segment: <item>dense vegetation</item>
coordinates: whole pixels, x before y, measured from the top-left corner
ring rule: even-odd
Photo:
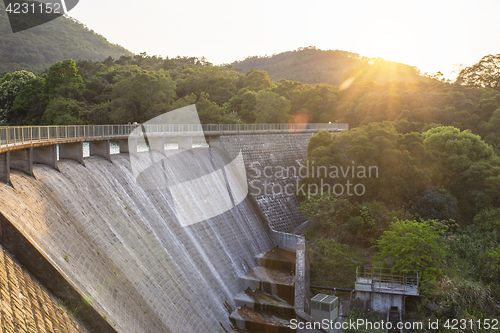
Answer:
[[[417,68],[400,63],[390,62],[380,58],[371,59],[352,52],[337,50],[321,50],[312,46],[269,56],[261,57],[257,56],[249,57],[242,61],[238,61],[230,64],[236,71],[246,73],[253,68],[266,71],[271,78],[276,81],[283,79],[312,84],[319,84],[340,85],[347,80],[351,79],[371,81],[382,83],[396,81],[411,82],[428,80]]]
[[[462,130],[469,129],[497,149],[500,142],[496,129],[500,116],[500,94],[498,90],[482,87],[483,82],[470,80],[461,84],[450,84],[435,79],[415,82],[388,82],[383,84],[355,79],[339,87],[322,84],[313,85],[282,79],[275,83],[264,71],[254,69],[244,74],[208,63],[204,58],[185,58],[164,59],[143,54],[134,56],[122,56],[116,60],[110,57],[101,62],[83,60],[76,62],[66,59],[28,82],[25,77],[32,74],[20,71],[5,74],[0,80],[0,120],[8,124],[124,123],[135,121],[141,122],[169,110],[188,104],[197,103],[202,122],[236,123],[305,121],[312,122],[348,122],[352,128],[373,122],[398,120],[406,131],[421,131],[430,124],[453,126]]]
[[[143,122],[168,111],[196,103],[202,123],[326,122],[330,121],[349,122],[351,130],[335,137],[323,131],[310,139],[306,164],[312,173],[301,181],[304,186],[315,191],[300,194],[302,213],[319,224],[306,233],[310,245],[313,284],[352,287],[356,267],[365,264],[384,266],[403,273],[418,271],[422,280],[420,291],[424,297],[420,311],[422,318],[489,318],[500,315],[500,172],[500,83],[499,55],[486,56],[476,65],[463,69],[455,83],[440,81],[439,76],[422,78],[416,70],[408,69],[414,79],[375,82],[366,66],[396,66],[390,63],[368,63],[342,76],[336,85],[310,84],[282,79],[276,82],[264,70],[252,69],[243,74],[226,67],[214,66],[202,58],[180,57],[168,59],[141,54],[136,56],[124,55],[99,61],[70,59],[57,62],[38,76],[26,70],[11,71],[0,78],[0,124],[98,124]],[[365,59],[339,51],[338,57],[364,63]],[[319,50],[307,49],[295,52],[301,56]]]
[[[420,292],[423,298],[416,318],[424,321],[429,318],[452,319],[473,319],[498,318],[500,313],[500,158],[491,146],[471,131],[433,124],[420,126],[421,130],[409,130],[407,120],[374,122],[337,135],[321,132],[311,138],[308,149],[308,157],[304,165],[309,168],[310,176],[300,180],[309,191],[302,195],[301,212],[318,224],[307,232],[306,236],[311,243],[312,284],[340,287],[353,287],[356,267],[361,264],[390,268],[394,273],[413,274],[417,271],[421,279]],[[377,174],[364,173],[370,166],[377,166]],[[336,173],[336,167],[345,170],[350,167],[356,172]],[[351,184],[351,192],[340,193],[347,183]],[[353,191],[354,186],[362,186],[363,190]]]
[[[24,70],[39,73],[52,65],[56,62],[71,58],[76,60],[80,59],[100,61],[109,56],[118,58],[122,55],[132,55],[129,51],[120,46],[111,44],[102,36],[89,29],[72,18],[60,17],[52,21],[25,31],[13,33],[9,24],[9,20],[5,12],[3,0],[0,4],[0,60],[0,73]]]

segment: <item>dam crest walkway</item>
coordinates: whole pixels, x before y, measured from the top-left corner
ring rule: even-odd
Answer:
[[[120,153],[137,153],[137,142],[146,140],[150,150],[163,151],[166,142],[177,141],[179,149],[191,149],[195,140],[216,139],[221,136],[248,135],[314,133],[324,130],[335,133],[350,129],[347,123],[313,123],[269,124],[135,124],[124,125],[79,125],[57,126],[22,126],[0,127],[0,182],[10,183],[10,169],[20,170],[32,176],[33,163],[45,164],[57,169],[57,160],[62,159],[71,159],[83,164],[83,143],[88,142],[91,156],[100,156],[110,160],[110,142],[118,142],[120,149]]]

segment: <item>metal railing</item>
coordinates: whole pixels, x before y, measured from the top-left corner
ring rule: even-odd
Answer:
[[[153,124],[143,125],[138,124],[128,125],[80,125],[58,126],[24,126],[0,127],[0,147],[11,145],[26,144],[51,141],[58,141],[79,139],[83,140],[88,139],[120,137],[127,137],[138,126],[140,125],[139,134],[142,134],[142,127],[148,134],[163,133],[211,132],[218,132],[222,133],[227,132],[274,131],[282,131],[299,132],[305,130],[349,130],[348,124],[342,123],[311,123],[309,124],[203,124],[163,124],[157,125]]]
[[[416,292],[419,283],[418,272],[414,275],[408,276],[401,274],[393,274],[390,269],[375,267],[357,267],[356,272],[356,282],[360,279],[364,279],[372,285],[372,289],[379,291],[387,290],[399,292]]]

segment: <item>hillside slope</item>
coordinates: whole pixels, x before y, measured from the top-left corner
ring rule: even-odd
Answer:
[[[303,83],[316,84],[321,83],[335,85],[339,85],[346,80],[353,77],[359,80],[372,80],[381,83],[392,81],[401,81],[408,82],[426,80],[417,68],[405,64],[387,61],[381,58],[372,59],[363,57],[358,54],[339,50],[321,50],[314,47],[309,47],[285,52],[268,57],[249,57],[244,60],[232,63],[233,69],[246,74],[252,68],[266,71],[273,80],[278,81],[282,78],[293,81],[299,81]]]
[[[132,55],[129,51],[118,45],[109,43],[104,37],[96,33],[77,21],[70,18],[60,17],[52,21],[37,27],[17,33],[12,32],[3,2],[0,2],[0,73],[22,69],[37,72],[44,70],[56,62],[70,58],[76,59],[101,61],[110,56],[116,59],[123,55]]]

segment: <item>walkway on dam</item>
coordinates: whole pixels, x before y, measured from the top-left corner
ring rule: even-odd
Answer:
[[[296,123],[290,124],[284,124],[183,124],[145,125],[140,124],[118,125],[80,125],[58,126],[24,126],[0,127],[0,153],[11,150],[19,149],[19,146],[35,146],[55,144],[70,142],[84,142],[100,140],[123,140],[128,138],[130,134],[141,136],[145,134],[149,136],[180,137],[186,137],[203,135],[208,137],[226,135],[286,133],[312,133],[324,130],[335,132],[349,129],[349,125],[345,123],[314,123],[300,124]]]
[[[110,142],[118,142],[120,153],[127,153],[136,154],[138,150],[138,143],[148,146],[148,150],[163,152],[167,141],[177,141],[179,149],[192,149],[194,141],[217,140],[222,136],[281,134],[313,134],[323,130],[333,133],[339,133],[344,130],[348,130],[348,124],[338,123],[319,124],[321,123],[295,124],[145,124],[115,125],[89,125],[0,127],[0,182],[10,183],[10,169],[16,169],[31,175],[33,174],[33,163],[49,165],[57,170],[57,161],[61,159],[71,159],[83,164],[83,143],[88,142],[91,156],[100,156],[111,161],[110,152]]]

